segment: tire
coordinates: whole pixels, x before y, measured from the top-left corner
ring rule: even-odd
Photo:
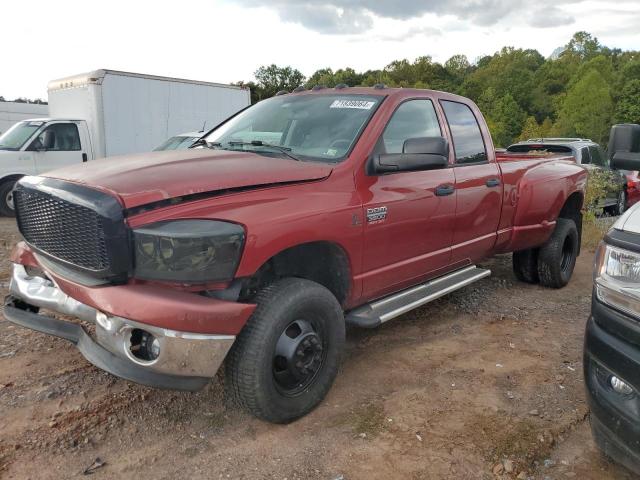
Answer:
[[[538,249],[529,249],[520,251],[513,252],[512,260],[514,273],[518,280],[528,283],[535,284],[539,282],[538,271],[537,272],[538,264]]]
[[[16,182],[15,180],[10,180],[0,184],[0,215],[8,217],[15,217],[15,211],[13,206],[12,193],[14,187]]]
[[[627,201],[627,194],[625,190],[623,188],[619,194],[616,206],[614,208],[614,214],[617,215],[621,215],[626,211]]]
[[[539,249],[538,258],[538,276],[541,285],[552,288],[563,288],[569,281],[573,272],[579,249],[579,237],[576,225],[573,220],[562,218],[558,218],[555,228],[549,240]]]
[[[345,341],[345,325],[343,311],[335,296],[326,288],[312,281],[296,278],[286,278],[269,285],[258,293],[256,309],[238,336],[227,357],[225,368],[228,389],[238,404],[260,419],[275,423],[288,423],[310,412],[321,402],[330,389],[337,373]]]

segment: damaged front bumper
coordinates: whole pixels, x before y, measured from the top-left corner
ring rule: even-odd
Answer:
[[[182,390],[197,390],[203,387],[216,373],[235,339],[235,335],[222,335],[184,332],[153,326],[117,316],[109,315],[74,299],[62,291],[49,277],[30,274],[22,264],[13,264],[10,293],[5,302],[4,311],[5,318],[15,324],[65,339],[73,343],[87,360],[96,366],[117,376],[138,383],[159,388]],[[136,343],[142,333],[157,341],[155,345],[157,356],[152,360],[137,356]],[[77,318],[95,325],[95,335],[90,335],[80,324],[55,318],[36,312],[40,308]]]

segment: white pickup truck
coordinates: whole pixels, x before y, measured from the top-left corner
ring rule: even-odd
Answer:
[[[49,118],[38,118],[18,122],[0,137],[0,215],[13,216],[13,202],[12,193],[15,182],[24,175],[36,175],[68,165],[110,156],[151,151],[168,137],[185,131],[196,130],[205,125],[216,125],[250,104],[250,91],[236,86],[106,70],[98,70],[84,74],[52,81],[48,84]]]

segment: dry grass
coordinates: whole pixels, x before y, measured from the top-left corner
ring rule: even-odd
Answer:
[[[593,252],[616,219],[612,217],[596,217],[592,214],[588,213],[584,216],[582,232],[582,248],[587,251]]]

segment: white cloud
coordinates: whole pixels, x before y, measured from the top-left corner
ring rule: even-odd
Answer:
[[[278,0],[274,4],[251,7],[237,3],[251,0],[186,0],[179,2],[112,0],[105,2],[32,0],[28,2],[9,1],[2,5],[3,26],[0,30],[0,94],[7,98],[22,96],[46,98],[46,83],[52,79],[100,68],[106,68],[219,82],[249,80],[258,66],[272,63],[294,66],[308,76],[321,67],[341,68],[349,66],[361,71],[383,67],[394,60],[429,55],[442,63],[455,53],[465,53],[471,60],[496,51],[505,45],[537,49],[545,56],[568,41],[575,31],[584,30],[597,34],[603,44],[613,47],[640,49],[640,37],[632,26],[637,24],[637,1],[578,1],[558,7],[567,15],[576,19],[570,26],[559,22],[543,31],[530,25],[531,12],[511,7],[522,4],[523,0],[507,1],[460,0],[423,2],[344,0],[349,8],[338,9],[340,21],[335,20],[333,11],[294,9],[283,19]],[[316,29],[306,28],[300,20],[315,14]],[[539,0],[534,4],[542,9],[548,0]],[[434,8],[430,13],[423,9],[426,3]],[[320,4],[335,7],[335,2],[327,1]]]

